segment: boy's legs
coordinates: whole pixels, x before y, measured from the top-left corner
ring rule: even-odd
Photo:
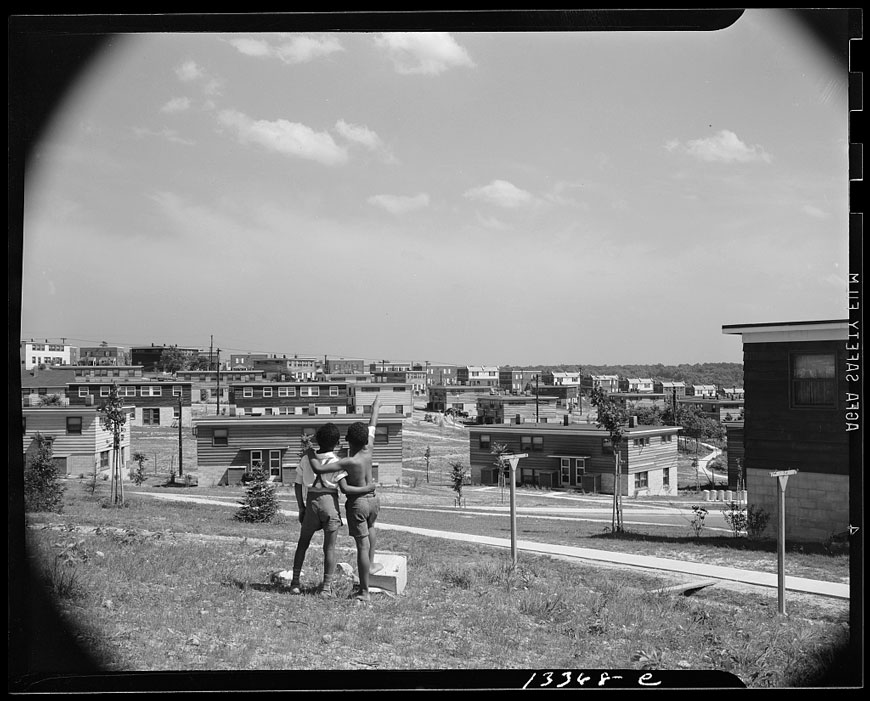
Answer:
[[[310,527],[306,528],[307,519],[304,519],[293,561],[293,571],[291,583],[291,589],[292,593],[299,593],[301,571],[304,563],[305,556],[311,540],[316,529]]]
[[[335,572],[337,561],[336,546],[338,530],[324,530],[323,547],[324,562],[323,579],[322,585],[325,589],[331,585]]]

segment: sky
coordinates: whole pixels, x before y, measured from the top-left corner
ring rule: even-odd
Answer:
[[[729,27],[714,31],[487,31],[250,33],[164,32],[113,35],[68,91],[31,153],[24,184],[20,338],[62,339],[74,345],[176,345],[233,352],[424,361],[465,365],[616,364],[742,362],[741,337],[721,333],[725,324],[847,318],[849,250],[847,68],[784,10],[750,9]]]

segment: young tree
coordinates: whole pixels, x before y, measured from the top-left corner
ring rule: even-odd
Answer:
[[[455,504],[462,505],[462,489],[464,480],[466,476],[466,471],[462,463],[458,460],[450,461],[452,489],[456,492]]]
[[[121,467],[121,461],[120,438],[128,418],[118,393],[117,385],[113,382],[106,402],[98,409],[102,415],[100,419],[102,427],[113,435],[113,445],[111,467],[111,487],[112,503],[117,504],[123,504],[124,500],[123,487],[123,479]]]
[[[136,485],[139,486],[147,480],[144,463],[148,460],[148,456],[144,453],[140,451],[133,452],[132,458],[137,464],[137,468],[131,474],[131,478]]]
[[[173,346],[168,348],[164,348],[160,355],[159,365],[164,372],[176,373],[179,370],[184,369],[186,361],[184,354],[177,347]]]
[[[509,452],[505,443],[493,443],[491,447],[491,454],[495,455],[496,459],[494,463],[498,468],[498,476],[501,495],[501,502],[504,503],[504,492],[506,473],[507,468],[504,456]]]
[[[240,502],[241,506],[234,515],[236,520],[259,523],[272,521],[279,511],[279,503],[274,483],[269,482],[269,472],[259,464],[252,468],[250,485],[246,491],[245,499]]]
[[[64,488],[60,483],[58,473],[53,458],[52,441],[38,432],[35,437],[35,452],[25,465],[24,478],[24,489],[25,507],[27,511],[47,511],[61,513],[63,505],[62,500]]]
[[[608,431],[614,456],[614,492],[612,516],[612,532],[622,532],[621,497],[621,467],[620,463],[621,447],[625,426],[628,422],[628,412],[618,403],[610,397],[600,388],[594,388],[590,402],[597,408],[597,427],[604,428]]]

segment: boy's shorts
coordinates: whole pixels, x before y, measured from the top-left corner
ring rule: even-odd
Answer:
[[[337,494],[329,492],[314,494],[309,493],[308,499],[301,527],[302,532],[313,533],[321,529],[327,532],[337,531],[342,523],[339,515]]]
[[[373,528],[377,519],[380,505],[378,496],[374,492],[352,499],[348,499],[346,503],[346,513],[349,535],[355,538],[361,538],[369,535],[369,529]]]

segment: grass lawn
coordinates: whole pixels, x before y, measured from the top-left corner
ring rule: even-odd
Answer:
[[[129,487],[124,507],[107,505],[108,482],[67,479],[63,512],[27,514],[27,559],[43,587],[30,590],[25,606],[37,622],[55,610],[63,626],[40,630],[33,647],[15,650],[31,677],[10,674],[10,681],[27,688],[27,682],[52,677],[29,689],[86,688],[96,672],[176,672],[168,688],[186,689],[204,674],[234,672],[214,682],[226,688],[262,684],[294,689],[323,684],[337,689],[428,682],[435,688],[490,686],[520,688],[535,673],[576,674],[565,685],[577,687],[576,670],[623,670],[635,681],[640,675],[677,673],[714,683],[717,672],[729,672],[737,683],[753,688],[849,685],[849,608],[813,597],[789,596],[788,616],[778,615],[776,593],[712,586],[688,596],[660,591],[673,582],[660,573],[608,568],[523,553],[515,568],[508,551],[384,529],[378,532],[378,550],[402,553],[407,557],[408,585],[400,598],[376,595],[370,607],[350,601],[351,581],[345,577],[331,599],[310,595],[323,574],[319,533],[307,554],[302,596],[291,596],[269,576],[291,565],[299,526],[294,516],[263,524],[241,523],[232,517],[245,489],[200,487],[171,491],[207,496],[230,506],[159,501],[146,493],[166,492],[159,471],[138,492]],[[416,486],[382,488],[382,521],[502,536],[510,525],[504,513],[458,518],[449,487],[434,481],[435,470],[467,449],[462,427],[425,426],[410,424],[406,455],[420,471]],[[762,569],[777,561],[770,544],[705,534],[700,537],[645,528],[614,536],[587,522],[522,517],[520,538],[685,558]],[[788,553],[789,574],[841,580],[848,575],[848,554],[808,549]],[[67,635],[84,656],[59,658],[47,654]],[[353,544],[344,527],[339,536],[339,560],[355,565]],[[496,493],[469,493],[466,512],[498,499]],[[521,506],[545,501],[535,490],[518,490]],[[278,488],[282,508],[296,509],[290,488]],[[417,459],[430,444],[429,484]],[[142,678],[121,676],[113,683],[142,684]],[[393,678],[400,672],[416,672],[419,676]],[[327,668],[333,675],[310,674]]]

